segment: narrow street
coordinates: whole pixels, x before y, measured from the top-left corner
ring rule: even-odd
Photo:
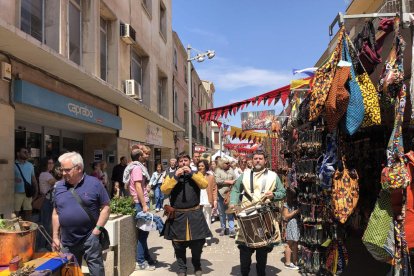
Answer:
[[[203,248],[202,259],[202,268],[205,275],[213,276],[236,275],[240,275],[239,252],[233,239],[227,236],[219,237],[218,233],[220,226],[220,222],[216,221],[212,225],[213,237],[211,245]],[[158,236],[158,232],[151,232],[148,241],[150,252],[159,262],[155,271],[136,271],[130,276],[146,275],[144,276],[159,276],[176,275],[177,266],[175,261],[174,254],[171,243],[163,238]],[[268,276],[279,275],[299,275],[299,273],[285,268],[282,262],[284,245],[279,245],[268,255],[268,264],[266,272]],[[188,275],[194,275],[194,271],[191,262],[191,254],[188,248],[187,253]],[[255,265],[255,255],[253,255],[250,276],[256,276]]]

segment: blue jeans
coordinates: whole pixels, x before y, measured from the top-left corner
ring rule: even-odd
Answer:
[[[137,263],[141,265],[142,264],[146,261],[150,262],[153,260],[150,256],[147,241],[149,233],[150,232],[144,231],[142,231],[142,230],[138,228],[138,239],[136,253],[136,259]],[[139,202],[135,204],[136,211],[137,213],[141,211],[142,211],[142,206]],[[149,206],[149,203],[146,204]]]
[[[218,205],[221,227],[223,229],[227,228],[226,227],[226,219],[228,220],[229,230],[230,231],[234,231],[234,216],[231,214],[226,214],[225,211],[227,210],[227,206],[224,203],[224,198],[218,192]]]
[[[90,276],[104,276],[105,274],[102,254],[102,250],[101,246],[99,242],[99,237],[93,234],[92,234],[85,240],[76,245],[69,247],[63,245],[62,253],[71,253],[75,256],[77,261],[80,266],[82,262],[82,257],[84,257],[87,263],[89,270]]]
[[[157,184],[155,187],[154,193],[155,199],[155,206],[156,210],[157,208],[159,209],[163,208],[164,195],[163,194],[160,189],[161,185],[162,184]]]

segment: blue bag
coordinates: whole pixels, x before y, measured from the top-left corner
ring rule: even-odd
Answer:
[[[349,102],[345,116],[345,130],[347,134],[352,135],[358,130],[362,123],[364,118],[364,113],[365,113],[362,93],[359,85],[356,79],[355,69],[353,64],[349,50],[350,45],[348,43],[345,37],[343,39],[343,44],[342,59],[351,63],[351,77],[347,82],[349,89],[350,97]]]

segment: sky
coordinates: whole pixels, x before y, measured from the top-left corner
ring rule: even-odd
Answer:
[[[350,0],[291,0],[287,1],[277,0],[172,0],[172,28],[179,36],[184,46],[190,45],[194,48],[203,52],[207,50],[215,50],[216,56],[212,59],[201,63],[193,62],[198,74],[202,80],[208,80],[214,83],[216,91],[214,95],[214,108],[250,98],[289,84],[292,79],[306,76],[293,75],[292,70],[313,67],[327,47],[330,40],[328,29],[331,23],[339,12],[345,12]],[[262,104],[257,107],[250,106],[242,111],[254,111],[274,109],[278,115],[284,107],[280,104],[268,106]],[[235,116],[231,116],[225,123],[234,126],[240,127],[240,110]],[[193,57],[198,52],[192,50]]]

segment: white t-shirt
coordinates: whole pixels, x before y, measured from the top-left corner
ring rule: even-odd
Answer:
[[[42,172],[39,176],[39,181],[40,193],[45,195],[53,186],[51,186],[48,182],[49,180],[54,179],[54,178],[50,172]],[[46,196],[49,198],[50,198],[50,195]]]
[[[207,190],[205,189],[201,189],[200,192],[200,205],[206,206],[210,206],[210,203],[208,197]]]

